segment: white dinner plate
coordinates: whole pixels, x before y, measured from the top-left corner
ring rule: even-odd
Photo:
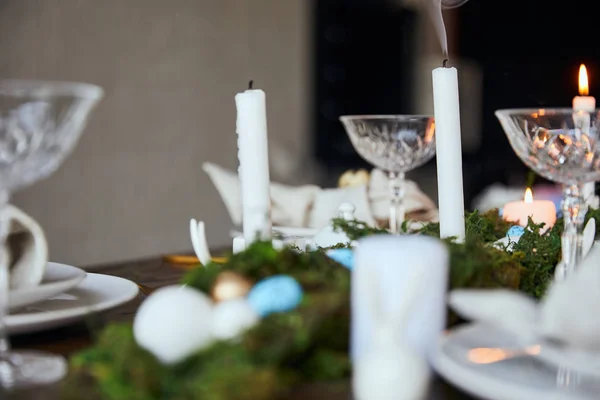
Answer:
[[[510,335],[482,324],[468,324],[451,331],[440,339],[438,353],[433,364],[438,373],[450,383],[479,398],[493,400],[531,400],[535,399],[552,400],[564,399],[577,400],[587,400],[598,399],[600,391],[600,380],[580,374],[576,377],[571,374],[570,380],[579,382],[566,387],[559,387],[556,380],[565,376],[562,370],[559,376],[559,368],[532,356],[524,356],[512,358],[488,364],[477,364],[468,360],[468,351],[475,348],[520,348],[519,340]]]
[[[33,304],[57,295],[66,291],[78,285],[86,276],[86,272],[78,268],[60,263],[48,262],[43,277],[41,284],[35,287],[10,290],[9,295],[9,306],[11,310]]]
[[[63,326],[81,320],[86,316],[90,314],[107,310],[128,302],[136,297],[139,289],[136,284],[126,279],[102,274],[88,273],[85,279],[76,287],[66,292],[37,304],[28,306],[16,314],[10,315],[6,318],[6,324],[10,334],[29,333]]]
[[[551,364],[561,364],[566,367],[571,368],[580,372],[600,379],[600,353],[596,352],[592,352],[576,349],[569,349],[558,343],[540,340],[541,350],[539,358]]]

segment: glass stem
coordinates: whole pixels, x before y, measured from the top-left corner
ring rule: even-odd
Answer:
[[[390,217],[389,226],[392,234],[399,234],[400,226],[405,218],[404,198],[405,192],[404,181],[405,177],[405,173],[388,172],[390,192]]]
[[[564,230],[562,236],[562,257],[565,268],[565,275],[568,276],[575,270],[582,257],[582,236],[587,209],[587,205],[583,197],[583,185],[564,186],[562,207],[564,220]]]
[[[6,324],[6,317],[9,313],[9,263],[10,265],[9,255],[6,249],[6,241],[10,228],[10,222],[7,217],[5,210],[9,197],[8,193],[0,191],[0,361],[6,360],[10,350],[10,346]]]

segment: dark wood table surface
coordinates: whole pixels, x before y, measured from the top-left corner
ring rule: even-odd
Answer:
[[[151,259],[119,263],[112,265],[97,266],[87,269],[91,272],[118,276],[131,280],[138,284],[154,289],[164,286],[178,283],[184,273],[184,267],[170,264],[161,257]],[[56,329],[32,334],[15,336],[11,340],[15,348],[43,350],[67,356],[86,348],[92,344],[89,321],[87,325],[82,323]],[[298,388],[290,400],[320,399],[335,400],[347,400],[351,399],[350,383],[341,385],[334,385],[316,384]],[[0,391],[0,399],[15,400],[51,400],[60,399],[58,385],[52,385],[25,390],[6,392]],[[138,307],[146,296],[141,291],[136,299],[124,305],[104,313],[94,320],[100,326],[108,322],[131,321]],[[447,384],[437,376],[432,382],[427,400],[445,400],[472,399]]]

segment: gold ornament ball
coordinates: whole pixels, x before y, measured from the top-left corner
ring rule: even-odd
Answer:
[[[363,169],[357,171],[349,170],[345,172],[345,173],[341,175],[338,181],[338,187],[342,188],[351,187],[355,187],[363,185],[367,185],[369,182],[370,176],[369,172]]]
[[[216,302],[220,302],[234,299],[246,296],[252,287],[252,281],[237,273],[229,271],[224,271],[218,275],[211,289],[211,297]]]

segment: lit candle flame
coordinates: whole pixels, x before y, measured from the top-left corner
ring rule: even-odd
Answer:
[[[530,188],[527,188],[525,192],[524,198],[524,202],[527,203],[531,203],[533,202],[533,198],[532,191]]]
[[[579,94],[582,96],[586,96],[590,93],[589,92],[588,76],[586,68],[584,64],[581,64],[579,71]]]

